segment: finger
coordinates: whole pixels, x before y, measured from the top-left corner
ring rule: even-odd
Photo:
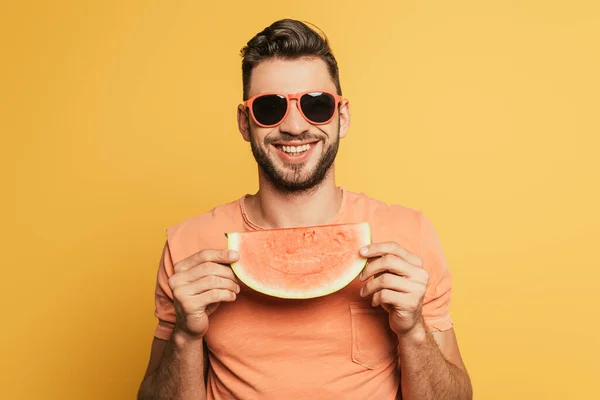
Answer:
[[[207,262],[212,262],[226,264],[231,264],[239,259],[239,254],[232,250],[226,250],[204,249],[186,258],[175,264],[174,269],[174,273],[182,272],[202,263]]]
[[[181,302],[183,308],[186,313],[191,314],[199,312],[206,312],[211,305],[219,304],[221,302],[231,302],[236,300],[237,296],[235,292],[224,289],[211,289],[211,290],[201,293],[192,301],[188,297]]]
[[[213,290],[226,290],[239,293],[240,289],[240,286],[232,280],[213,275],[209,275],[195,281],[179,287],[174,291],[174,296],[180,298],[194,296],[198,296],[206,292]]]
[[[389,273],[385,273],[366,283],[361,290],[360,296],[365,297],[384,289],[387,289],[398,292],[411,293],[416,292],[422,289],[422,284],[417,283],[403,277]]]
[[[364,257],[372,258],[375,257],[382,256],[386,254],[393,254],[401,258],[414,265],[423,268],[423,263],[421,257],[417,256],[395,242],[383,242],[381,243],[373,243],[362,248],[360,254]]]
[[[364,281],[377,274],[388,272],[415,280],[424,284],[428,279],[428,274],[426,270],[415,266],[403,259],[391,254],[387,254],[373,261],[371,261],[365,266],[359,278]]]
[[[375,292],[371,300],[371,303],[373,307],[386,305],[390,305],[395,308],[401,307],[403,300],[410,296],[410,294],[393,291],[389,289],[382,289],[382,290]]]
[[[228,266],[211,262],[207,262],[190,268],[190,269],[172,275],[169,279],[169,284],[172,290],[178,287],[210,275],[214,275],[231,280],[239,284],[239,282],[232,269]]]
[[[415,295],[411,293],[396,292],[388,289],[382,289],[382,290],[375,292],[372,297],[371,301],[372,307],[381,306],[389,310],[389,306],[396,310],[403,311],[407,311],[413,309],[415,306]]]
[[[205,307],[212,304],[223,302],[232,302],[236,300],[237,296],[235,292],[229,290],[219,289],[213,289],[203,293],[199,296],[201,304],[205,304]]]

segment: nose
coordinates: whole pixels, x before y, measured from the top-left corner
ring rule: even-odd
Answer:
[[[290,101],[289,105],[290,109],[285,119],[281,123],[279,127],[280,131],[293,135],[299,135],[309,130],[310,126],[306,120],[302,116],[298,108],[298,101],[294,99]]]

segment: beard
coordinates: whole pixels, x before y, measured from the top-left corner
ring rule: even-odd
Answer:
[[[305,165],[289,163],[284,164],[284,169],[277,166],[269,157],[265,151],[258,144],[251,129],[250,131],[250,141],[252,153],[260,169],[263,171],[264,175],[273,186],[287,194],[298,194],[307,192],[316,189],[324,180],[331,168],[338,152],[340,138],[338,129],[338,134],[334,141],[326,148],[324,148],[315,167],[307,171]],[[280,140],[284,141],[294,139],[302,141],[306,140],[323,139],[314,135],[304,134],[293,136],[285,134],[279,137],[264,140],[264,147],[267,148],[273,142]]]

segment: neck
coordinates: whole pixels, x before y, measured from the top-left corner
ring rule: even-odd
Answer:
[[[283,193],[267,181],[263,176],[259,177],[260,188],[256,194],[246,199],[246,208],[250,218],[257,224],[266,228],[283,228],[321,225],[326,224],[333,220],[340,210],[342,199],[342,192],[335,184],[333,166],[327,176],[319,186],[309,191],[298,193]]]

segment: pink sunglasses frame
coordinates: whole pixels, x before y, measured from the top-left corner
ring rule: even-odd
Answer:
[[[291,100],[296,100],[296,106],[300,113],[307,122],[314,125],[321,125],[328,124],[335,117],[335,111],[327,121],[321,122],[316,122],[309,119],[302,110],[300,104],[300,98],[309,93],[314,93],[316,92],[328,94],[334,97],[336,106],[340,104],[344,100],[342,96],[332,92],[324,90],[309,90],[303,92],[291,94],[287,94],[275,92],[260,93],[250,98],[244,102],[244,106],[249,109],[252,118],[257,125],[264,128],[274,127],[282,123],[289,113]],[[254,101],[258,98],[267,95],[278,95],[287,99],[287,105],[286,112],[278,123],[270,125],[266,125],[259,122],[255,117],[252,106]]]

